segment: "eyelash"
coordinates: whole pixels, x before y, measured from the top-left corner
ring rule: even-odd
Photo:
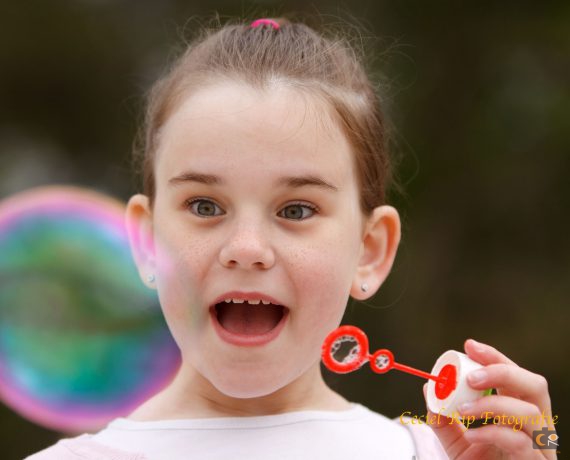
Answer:
[[[293,202],[284,207],[283,210],[291,206],[298,206],[308,208],[315,213],[319,213],[319,209],[317,206],[304,202]],[[212,203],[216,206],[219,207],[215,202],[209,199],[203,198],[192,198],[194,199],[189,199],[184,202],[185,208],[191,208],[194,203],[201,202],[207,202]],[[207,218],[217,217],[222,214],[211,216],[203,216],[193,212],[196,215],[200,217]],[[292,220],[302,221],[313,216],[309,216],[304,218],[298,219],[287,219]]]

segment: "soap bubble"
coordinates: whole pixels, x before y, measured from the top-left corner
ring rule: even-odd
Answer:
[[[169,383],[179,368],[180,355],[162,316],[156,293],[141,282],[131,256],[124,222],[125,204],[99,193],[68,186],[52,186],[27,190],[0,202],[0,399],[21,416],[47,428],[67,432],[97,431],[115,417],[124,416]]]

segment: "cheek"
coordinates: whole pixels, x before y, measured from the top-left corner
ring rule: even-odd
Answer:
[[[211,264],[205,261],[212,261],[208,254],[208,246],[207,242],[190,241],[186,238],[170,234],[169,238],[162,237],[157,245],[156,255],[157,273],[157,286],[160,302],[166,319],[174,335],[176,335],[175,329],[186,330],[194,325],[198,326],[200,322],[207,313],[203,308],[203,300],[201,296],[200,285],[206,271]]]
[[[160,233],[157,242],[156,257],[157,269],[164,281],[170,285],[174,285],[177,283],[188,286],[203,276],[203,273],[211,263],[212,241],[205,237],[193,238],[184,232],[176,231],[172,229],[166,229]]]
[[[346,236],[340,229],[337,233],[330,232],[328,238],[323,238],[308,246],[291,251],[290,264],[291,272],[295,278],[296,298],[307,308],[304,321],[308,321],[316,327],[322,328],[324,324],[334,324],[341,320],[346,305],[356,265],[357,246],[355,241],[347,240]]]

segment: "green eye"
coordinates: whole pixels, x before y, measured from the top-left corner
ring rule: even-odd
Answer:
[[[283,209],[282,213],[285,218],[293,220],[304,220],[309,217],[313,216],[318,210],[315,206],[303,203],[296,203],[287,206]]]

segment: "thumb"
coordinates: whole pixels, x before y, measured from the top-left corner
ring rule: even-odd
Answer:
[[[463,433],[467,430],[462,423],[457,419],[447,417],[441,414],[435,414],[427,408],[427,420],[431,420],[429,426],[432,428],[450,459],[456,458],[470,446],[470,444],[465,438]],[[424,398],[426,401],[426,408],[427,406],[427,388],[428,384],[426,383],[423,388]]]

